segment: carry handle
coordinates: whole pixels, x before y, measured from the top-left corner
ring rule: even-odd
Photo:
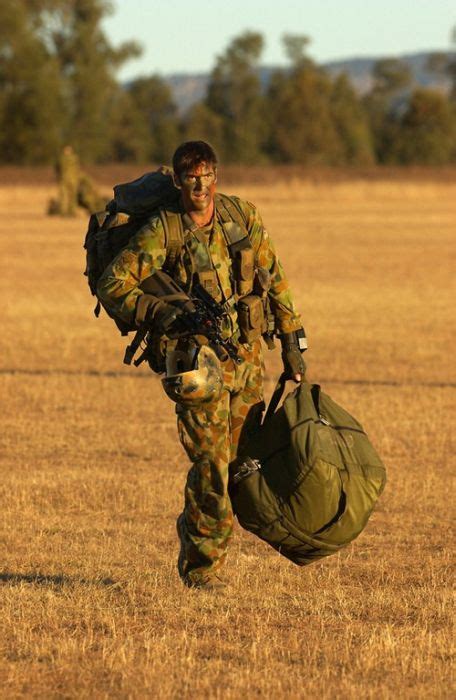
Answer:
[[[270,420],[275,413],[284,393],[286,383],[288,380],[284,371],[280,376],[278,380],[264,417],[263,424]],[[320,416],[320,385],[316,384],[313,384],[310,391],[313,403],[318,417]],[[305,379],[304,381],[300,383],[305,383]]]

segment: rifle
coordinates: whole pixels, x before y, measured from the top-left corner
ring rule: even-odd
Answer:
[[[243,363],[238,354],[236,346],[231,340],[222,337],[222,322],[227,317],[227,313],[223,306],[215,300],[199,282],[192,285],[191,292],[189,295],[166,273],[159,269],[141,283],[140,288],[144,293],[153,295],[162,301],[175,307],[176,311],[163,330],[163,335],[172,340],[193,336],[203,336],[222,361],[231,358],[237,364]],[[147,358],[148,352],[147,342],[151,340],[151,336],[155,329],[146,320],[137,332],[132,342],[126,349],[124,363],[130,365],[138,349],[144,341],[147,345],[138,359],[134,360],[134,365],[138,366]]]

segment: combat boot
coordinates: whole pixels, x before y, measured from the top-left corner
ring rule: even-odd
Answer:
[[[220,577],[215,574],[211,575],[201,576],[196,579],[191,578],[185,574],[186,563],[183,543],[184,539],[183,534],[183,513],[177,518],[176,527],[180,543],[180,549],[178,557],[178,570],[183,582],[185,586],[191,589],[208,591],[209,592],[220,592],[228,586]]]

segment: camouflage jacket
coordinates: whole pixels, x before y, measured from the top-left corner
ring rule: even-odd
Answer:
[[[105,270],[99,281],[97,291],[102,302],[118,316],[129,323],[133,323],[138,295],[143,293],[139,285],[156,270],[162,268],[166,259],[165,233],[160,217],[152,217],[130,240],[128,244]],[[190,235],[174,267],[173,278],[185,289],[189,290],[193,273],[210,267],[216,271],[218,286],[216,300],[223,303],[233,296],[234,290],[232,264],[221,222],[216,210],[212,230],[200,236],[201,229]],[[299,315],[295,309],[291,292],[282,266],[256,208],[248,202],[235,198],[245,215],[246,226],[254,253],[256,266],[265,268],[271,273],[271,287],[268,293],[277,331],[284,333],[299,329],[302,325]],[[223,334],[236,340],[238,333],[236,305],[233,306],[229,326]]]

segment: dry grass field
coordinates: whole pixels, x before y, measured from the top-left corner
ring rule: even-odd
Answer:
[[[230,584],[224,596],[186,590],[177,578],[175,519],[180,510],[187,463],[175,433],[173,407],[163,394],[159,381],[147,369],[122,366],[124,342],[105,315],[97,321],[82,272],[85,217],[69,220],[45,217],[46,202],[54,189],[47,183],[23,186],[4,183],[0,190],[0,231],[2,320],[0,374],[1,398],[1,437],[0,685],[2,698],[393,698],[455,698],[451,672],[452,646],[451,472],[453,465],[456,380],[454,336],[456,184],[442,181],[313,182],[294,180],[288,183],[246,184],[228,189],[257,203],[290,276],[311,344],[308,354],[309,377],[362,421],[388,467],[388,486],[365,532],[343,553],[301,570],[237,526],[225,574]],[[278,351],[268,355],[268,393],[280,368]]]

